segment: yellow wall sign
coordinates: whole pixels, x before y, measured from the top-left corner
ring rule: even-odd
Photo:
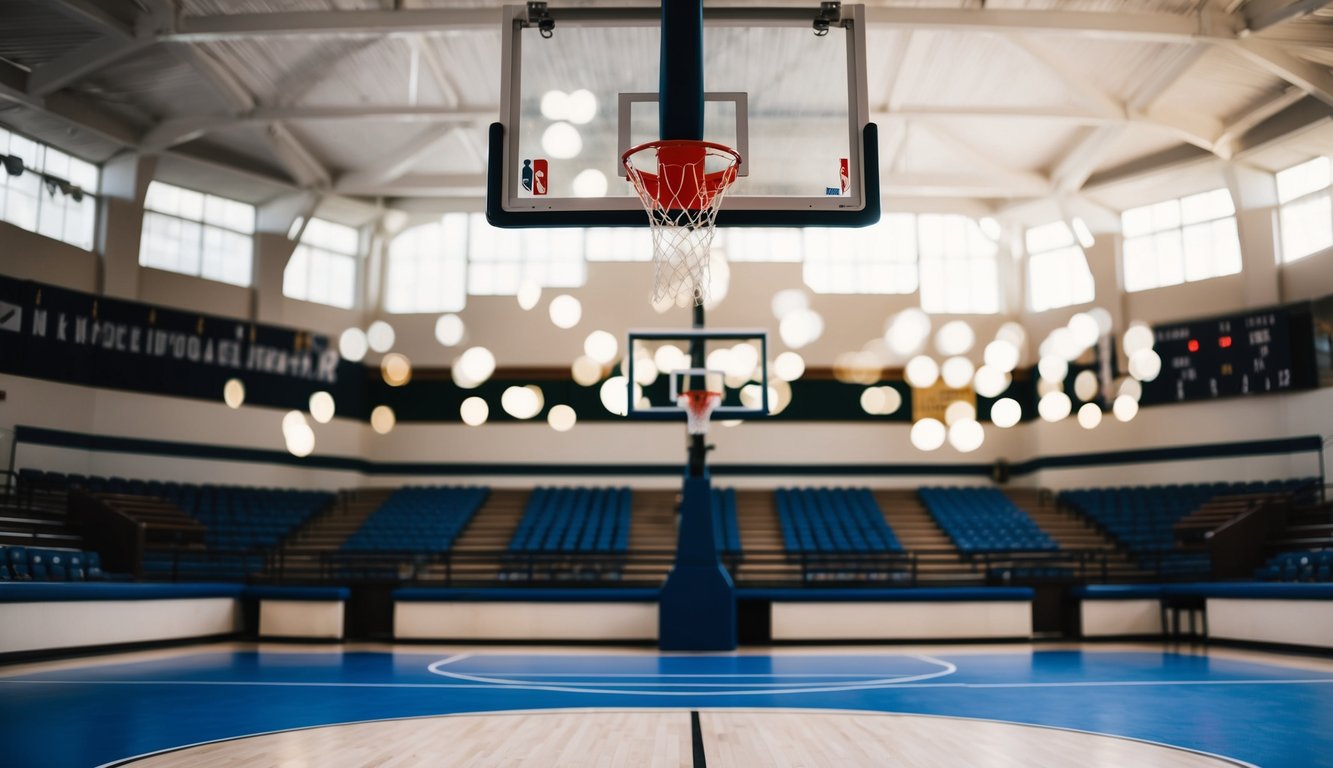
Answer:
[[[976,394],[971,388],[957,389],[948,387],[940,380],[926,389],[912,388],[912,406],[913,422],[927,417],[945,422],[945,411],[950,404],[961,401],[976,407]]]

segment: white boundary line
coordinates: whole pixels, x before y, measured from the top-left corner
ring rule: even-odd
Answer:
[[[838,692],[885,688],[947,676],[957,672],[956,664],[920,654],[898,654],[942,667],[937,671],[915,675],[872,679],[862,682],[832,685],[822,684],[792,687],[775,687],[783,684],[727,684],[705,683],[692,684],[670,683],[612,683],[592,681],[571,681],[561,685],[543,684],[526,681],[449,671],[442,668],[461,659],[456,656],[434,662],[426,668],[433,674],[474,683],[481,683],[509,689],[554,692],[641,696],[710,696],[777,695]],[[701,688],[706,687],[728,687],[725,691],[707,690],[673,691],[651,690],[626,690],[630,687],[660,686]],[[621,687],[595,687],[610,685]]]

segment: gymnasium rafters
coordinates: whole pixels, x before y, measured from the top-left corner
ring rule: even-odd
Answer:
[[[485,128],[498,112],[500,51],[498,2],[483,0],[469,6],[437,0],[10,0],[0,7],[0,120],[90,160],[103,161],[125,148],[244,171],[251,203],[301,187],[332,197],[397,200],[419,207],[449,207],[448,198],[479,199],[484,192]],[[1333,148],[1333,12],[1324,0],[1237,0],[1218,2],[1087,0],[999,0],[945,3],[869,2],[868,69],[872,118],[881,124],[883,190],[886,197],[953,200],[979,211],[1079,196],[1115,209],[1117,196],[1097,193],[1150,172],[1217,160],[1247,159],[1264,168]],[[589,51],[632,67],[634,51]],[[784,78],[782,88],[814,88],[797,76]]]

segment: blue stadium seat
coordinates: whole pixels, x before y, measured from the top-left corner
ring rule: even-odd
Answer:
[[[10,547],[6,549],[6,556],[11,575],[14,580],[18,580],[25,581],[33,578],[29,568],[28,553],[27,549],[22,547]]]
[[[1059,546],[1004,494],[994,488],[921,488],[919,495],[928,512],[961,552],[968,554],[1055,551]]]
[[[489,489],[482,487],[408,487],[394,492],[362,525],[343,545],[343,551],[434,553],[448,550],[489,496]]]

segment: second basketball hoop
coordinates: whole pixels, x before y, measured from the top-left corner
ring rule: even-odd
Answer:
[[[630,148],[621,157],[627,173],[647,212],[654,245],[655,278],[653,304],[673,303],[681,307],[704,304],[708,297],[710,251],[717,215],[726,192],[736,179],[741,157],[737,151],[723,145],[704,141],[660,140]]]

